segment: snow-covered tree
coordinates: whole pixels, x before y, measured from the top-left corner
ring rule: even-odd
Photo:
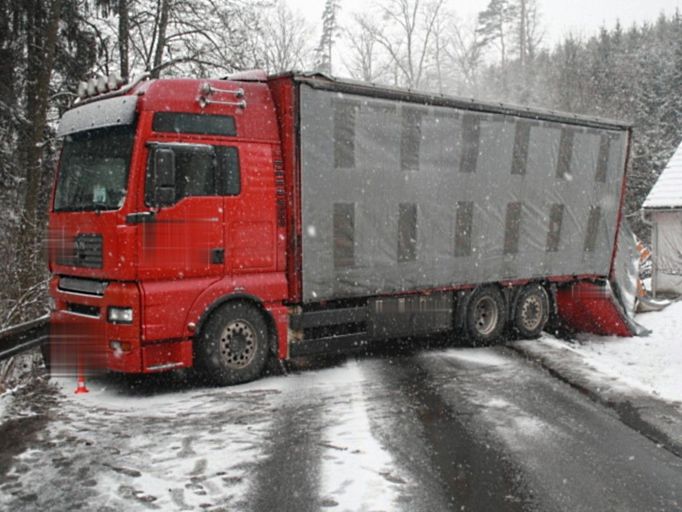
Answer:
[[[478,30],[481,37],[481,44],[485,46],[494,45],[499,49],[500,61],[502,67],[506,67],[511,42],[517,18],[518,12],[517,6],[510,0],[490,0],[485,10],[479,13],[478,19],[479,25]]]
[[[4,73],[0,86],[0,182],[3,186],[0,190],[0,256],[7,271],[0,273],[0,324],[25,318],[37,310],[19,306],[44,302],[45,263],[42,259],[46,204],[52,174],[55,146],[49,118],[53,110],[70,101],[68,88],[77,81],[77,75],[87,69],[95,57],[92,34],[87,28],[83,3],[74,0],[26,1],[20,2],[0,2],[0,72]]]
[[[338,15],[340,8],[339,0],[325,0],[325,5],[322,16],[322,31],[320,41],[316,50],[316,69],[321,72],[332,74],[332,56],[334,43],[339,33]]]
[[[270,72],[278,72],[295,69],[302,69],[307,67],[312,53],[310,42],[312,30],[303,16],[297,12],[293,12],[284,0],[278,0],[275,6],[267,12],[265,21],[260,30],[261,41],[257,49],[256,64],[263,67]]]
[[[372,29],[374,39],[386,54],[391,66],[394,84],[412,88],[423,87],[429,66],[433,64],[433,49],[437,23],[445,0],[433,0],[425,2],[418,0],[384,0],[377,5],[377,13],[383,24],[367,25]]]
[[[382,55],[375,34],[379,31],[372,20],[363,15],[355,13],[349,27],[345,29],[344,33],[349,49],[342,61],[352,78],[367,82],[377,82],[386,79],[389,66],[386,58]]]
[[[449,25],[446,36],[448,40],[444,49],[458,75],[455,81],[455,90],[459,93],[473,96],[477,94],[478,79],[482,63],[483,47],[480,34],[475,23],[453,23]]]

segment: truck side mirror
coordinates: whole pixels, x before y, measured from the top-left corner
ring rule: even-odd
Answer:
[[[154,155],[154,202],[156,206],[168,206],[175,203],[176,190],[175,189],[175,154],[173,150],[168,148],[157,148]]]

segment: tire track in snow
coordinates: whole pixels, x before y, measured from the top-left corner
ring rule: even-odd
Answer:
[[[375,380],[382,383],[383,390],[377,392],[374,403],[383,402],[383,407],[373,409],[370,416],[374,433],[396,458],[396,462],[408,473],[418,489],[414,496],[414,503],[404,510],[503,510],[512,512],[534,509],[533,500],[523,481],[505,456],[504,452],[490,445],[467,429],[469,411],[452,405],[442,396],[443,385],[453,379],[453,375],[432,373],[426,369],[419,355],[367,362],[373,367],[376,374]]]
[[[319,510],[317,499],[318,493],[319,438],[321,426],[320,416],[323,405],[322,401],[316,398],[307,397],[306,403],[296,403],[295,397],[288,395],[291,400],[272,411],[276,419],[262,441],[265,447],[265,456],[254,469],[253,484],[249,492],[248,509],[256,512],[274,510],[281,511],[304,512]]]
[[[267,455],[258,466],[252,479],[254,484],[250,493],[250,510],[257,512],[272,510],[294,512],[328,510],[336,512],[387,511],[401,510],[403,504],[410,501],[411,486],[396,466],[390,453],[372,434],[368,411],[371,407],[366,394],[367,388],[376,384],[366,376],[361,364],[352,360],[338,367],[287,376],[285,388],[279,398],[273,428],[265,441]],[[403,510],[416,510],[408,507]]]
[[[369,403],[365,395],[367,387],[373,385],[357,362],[351,361],[346,366],[348,374],[348,381],[344,386],[342,396],[327,409],[325,422],[327,426],[322,437],[325,450],[322,455],[320,492],[323,506],[335,511],[350,512],[368,510],[379,510],[392,511],[400,509],[400,502],[405,499],[405,493],[409,491],[409,483],[405,480],[403,472],[396,467],[391,455],[372,434],[368,413]]]

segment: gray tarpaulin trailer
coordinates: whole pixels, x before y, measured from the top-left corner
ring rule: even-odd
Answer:
[[[370,334],[406,334],[420,324],[419,313],[426,313],[424,323],[445,330],[451,326],[459,295],[451,292],[494,284],[507,292],[507,303],[513,302],[522,286],[535,283],[551,290],[551,283],[561,283],[576,301],[586,288],[571,290],[570,285],[582,281],[595,286],[586,292],[619,309],[618,322],[629,323],[609,279],[613,276],[630,136],[630,125],[614,121],[497,104],[491,104],[311,76],[291,76],[297,87],[297,148],[299,153],[301,302],[312,311],[331,301],[359,301],[367,311]],[[600,331],[587,325],[603,316],[603,310],[578,314],[577,329]]]
[[[615,123],[471,103],[435,104],[420,95],[399,100],[382,96],[378,89],[372,97],[359,91],[314,88],[304,82],[300,90],[300,117],[304,300],[309,301],[508,280],[580,275],[608,276],[613,255],[628,142],[628,127]]]

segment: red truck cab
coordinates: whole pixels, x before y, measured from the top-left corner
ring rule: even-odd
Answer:
[[[249,337],[264,334],[271,342],[267,349],[286,355],[286,308],[282,305],[288,292],[285,270],[285,220],[282,213],[283,181],[279,130],[272,97],[265,82],[176,79],[138,82],[127,88],[90,98],[66,114],[59,127],[64,143],[53,200],[49,226],[51,283],[50,290],[55,303],[51,321],[53,361],[69,368],[75,365],[135,373],[160,371],[193,366],[192,340],[212,311],[231,300],[262,314],[262,326],[259,321],[223,328],[221,349],[236,371],[260,356]],[[243,380],[232,376],[228,381]]]

